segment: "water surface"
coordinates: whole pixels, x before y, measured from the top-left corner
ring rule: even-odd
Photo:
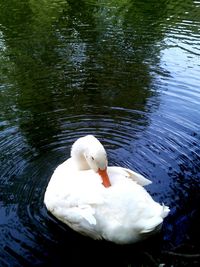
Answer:
[[[200,244],[199,240],[200,200],[200,88],[200,1],[167,0],[139,1],[135,0],[77,1],[52,0],[44,1],[20,1],[12,0],[0,2],[0,160],[1,164],[0,183],[0,266],[96,266],[99,262],[103,266],[132,266],[157,266],[161,263],[176,266],[199,266]],[[130,168],[139,172],[154,182],[147,189],[155,200],[170,206],[171,212],[165,221],[161,234],[141,244],[123,247],[104,242],[93,241],[74,232],[47,213],[43,200],[44,192],[54,169],[69,156],[72,143],[79,137],[91,133],[97,136],[102,142],[107,150],[109,163]],[[91,258],[91,254],[95,256],[95,261]]]

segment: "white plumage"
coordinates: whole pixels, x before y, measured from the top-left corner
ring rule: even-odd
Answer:
[[[105,239],[120,244],[134,243],[147,237],[152,233],[156,232],[161,227],[163,220],[169,213],[169,208],[154,201],[147,191],[142,187],[151,183],[150,181],[139,174],[128,169],[120,167],[107,167],[107,157],[105,149],[99,141],[92,135],[88,135],[79,139],[73,144],[70,158],[56,168],[51,178],[45,193],[44,201],[47,208],[54,216],[75,230],[94,239]]]

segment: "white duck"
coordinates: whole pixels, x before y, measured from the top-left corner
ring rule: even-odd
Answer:
[[[169,207],[156,203],[142,186],[152,183],[141,175],[128,169],[120,167],[107,167],[107,157],[105,149],[99,141],[92,135],[88,135],[78,139],[73,145],[71,151],[71,157],[56,168],[52,176],[45,193],[44,201],[47,208],[54,216],[75,230],[94,239],[103,239],[120,244],[124,244],[133,243],[141,240],[160,229],[164,218],[169,214]]]

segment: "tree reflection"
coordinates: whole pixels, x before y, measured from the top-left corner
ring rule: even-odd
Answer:
[[[4,81],[6,87],[12,83],[12,87],[8,92],[8,100],[10,97],[10,90],[15,102],[16,111],[20,127],[28,142],[36,148],[46,143],[45,136],[52,137],[56,134],[56,120],[52,119],[53,114],[47,113],[54,109],[54,91],[52,90],[54,82],[54,77],[60,76],[55,67],[57,59],[56,53],[54,53],[56,39],[53,35],[52,30],[52,24],[57,18],[62,10],[63,1],[47,1],[44,6],[44,2],[32,1],[28,2],[11,1],[1,5],[2,19],[1,23],[3,26],[2,30],[6,48],[4,53],[7,60],[7,76]]]
[[[22,207],[27,206],[23,198],[25,194],[30,196],[29,200],[37,202],[45,185],[41,181],[41,186],[36,185],[37,178],[45,172],[46,165],[38,174],[36,170],[43,166],[43,157],[39,165],[35,160],[35,167],[27,168],[23,179],[15,181],[24,167],[28,154],[41,154],[48,150],[50,145],[58,141],[63,142],[61,137],[63,120],[70,119],[65,130],[67,134],[74,131],[80,127],[80,122],[71,126],[70,116],[76,123],[76,115],[88,115],[87,122],[87,128],[91,126],[98,129],[98,122],[91,123],[94,113],[104,115],[107,111],[123,135],[123,127],[119,128],[121,116],[129,112],[120,113],[120,110],[137,110],[148,114],[158,107],[160,98],[153,106],[148,105],[148,101],[157,96],[157,75],[170,75],[162,67],[160,63],[160,53],[167,45],[165,41],[166,35],[176,24],[186,19],[200,21],[200,15],[195,3],[191,0],[183,1],[168,1],[112,0],[108,1],[84,0],[77,1],[49,0],[40,1],[36,0],[21,0],[0,1],[0,70],[1,87],[0,98],[1,108],[0,115],[2,121],[1,125],[3,144],[10,146],[1,158],[6,165],[6,173],[1,168],[1,175],[7,177],[1,183],[1,195],[7,207],[5,217],[9,214],[10,209],[8,205],[17,194],[23,193],[21,197],[17,196]],[[170,194],[174,194],[177,208],[175,217],[172,213],[170,224],[175,225],[176,231],[180,229],[184,220],[191,222],[188,217],[197,218],[199,199],[196,184],[197,180],[191,180],[192,176],[198,177],[196,169],[190,169],[188,177],[183,166],[175,166],[173,170],[180,168],[180,172],[175,174],[178,178]],[[188,31],[199,34],[199,24],[191,24],[181,26],[188,27]],[[169,228],[168,235],[171,239],[175,239],[177,234]],[[129,120],[136,122],[140,120],[136,112]],[[194,220],[188,228],[196,227],[198,234],[198,229]],[[143,120],[145,126],[149,123],[147,115]],[[32,169],[36,176],[27,178]],[[115,112],[105,107],[117,107]],[[190,166],[186,161],[187,172]],[[8,138],[13,138],[13,142],[9,142]],[[183,208],[187,213],[183,217]],[[15,212],[10,214],[14,219]],[[23,216],[27,217],[26,209]],[[27,187],[23,188],[25,180]],[[192,206],[197,210],[190,210]],[[179,39],[176,35],[177,41],[178,46]],[[51,158],[45,157],[47,161]]]
[[[56,0],[40,1],[32,0],[28,2],[12,0],[8,2],[1,3],[1,27],[4,45],[3,57],[2,62],[7,62],[4,71],[4,83],[7,87],[12,83],[12,95],[19,119],[20,128],[32,146],[38,148],[47,143],[59,132],[59,120],[53,111],[60,109],[81,114],[85,113],[84,107],[89,105],[101,107],[106,106],[115,106],[127,108],[144,110],[149,97],[156,93],[155,75],[159,71],[160,52],[165,33],[166,19],[176,12],[170,8],[171,2],[162,1],[151,3],[144,3],[140,1],[109,1],[109,3],[92,1],[66,1]],[[10,94],[5,93],[3,98],[10,99]],[[187,1],[187,7],[192,2]]]

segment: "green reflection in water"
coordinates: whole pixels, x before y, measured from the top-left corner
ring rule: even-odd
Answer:
[[[156,74],[169,75],[160,65],[160,52],[163,48],[165,35],[169,28],[187,18],[191,19],[193,15],[197,17],[197,10],[193,1],[142,1],[64,1],[54,0],[38,1],[34,0],[26,1],[13,1],[2,1],[0,5],[1,49],[0,59],[1,63],[1,103],[3,107],[1,111],[2,120],[7,120],[19,126],[22,132],[34,147],[47,143],[60,131],[59,119],[54,111],[63,110],[67,114],[103,113],[106,106],[114,106],[126,109],[141,110],[149,110],[147,104],[149,99],[156,94]],[[196,31],[196,26],[189,29]],[[44,138],[48,135],[48,139]]]
[[[0,2],[0,114],[1,124],[0,147],[3,153],[0,157],[1,163],[1,193],[4,203],[11,204],[14,198],[20,200],[19,195],[29,195],[28,187],[31,194],[35,188],[39,189],[36,196],[41,195],[41,188],[37,180],[48,168],[48,160],[52,154],[56,158],[59,153],[45,153],[42,149],[46,148],[57,141],[65,143],[67,133],[63,137],[61,132],[68,132],[75,135],[80,126],[99,129],[103,124],[98,120],[91,123],[92,118],[105,118],[115,122],[123,139],[125,124],[129,130],[129,139],[134,139],[134,124],[141,123],[145,126],[149,123],[149,114],[159,106],[159,78],[170,74],[161,63],[162,50],[169,47],[167,40],[171,39],[171,45],[178,48],[181,43],[193,44],[193,36],[199,36],[200,9],[197,2],[189,0],[183,1],[165,1],[117,0],[92,1],[26,0],[22,1],[14,0],[5,0]],[[27,161],[40,152],[44,152],[41,162],[36,160],[33,165],[35,169],[30,165],[20,181],[20,175],[27,165]],[[160,154],[148,153],[147,146],[147,159]],[[154,149],[150,146],[150,151],[156,151],[162,142],[160,141]],[[30,169],[34,175],[27,178]],[[184,176],[180,178],[181,191]],[[80,121],[87,118],[87,125]],[[65,119],[68,124],[62,129]],[[160,139],[164,139],[160,132]],[[155,158],[151,161],[156,164]],[[156,169],[150,165],[151,170]],[[167,147],[163,146],[163,152]],[[200,43],[196,42],[195,47]]]

